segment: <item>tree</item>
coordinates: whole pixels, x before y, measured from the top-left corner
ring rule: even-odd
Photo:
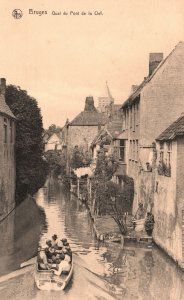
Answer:
[[[97,163],[93,180],[93,203],[92,207],[93,213],[96,213],[100,215],[109,214],[114,220],[117,224],[121,233],[124,235],[127,231],[126,225],[125,214],[127,212],[131,212],[132,208],[134,191],[133,183],[133,179],[127,176],[122,177],[124,183],[123,187],[111,181],[113,175],[117,168],[117,164],[113,157],[106,157],[103,147],[98,154],[97,159]]]
[[[66,166],[67,168],[66,161],[66,157],[65,153],[57,150],[50,150],[45,153],[45,157],[49,167],[50,174],[52,174],[57,177],[58,176],[60,175],[62,177],[66,176]]]
[[[12,111],[17,119],[16,130],[15,156],[16,160],[16,202],[19,203],[24,199],[27,194],[33,194],[38,191],[39,188],[42,187],[46,179],[47,171],[47,164],[43,158],[43,154],[44,146],[42,138],[43,133],[43,129],[42,118],[40,110],[38,107],[36,99],[28,95],[26,91],[21,89],[22,88],[12,85],[8,85],[6,91],[6,101]]]
[[[50,136],[54,133],[60,133],[62,130],[62,128],[55,125],[55,124],[51,124],[53,125],[50,125],[48,129],[44,131]]]
[[[82,148],[80,148],[77,146],[75,146],[71,154],[71,163],[70,161],[71,168],[76,169],[82,167],[89,166],[91,161],[90,156],[88,152],[84,152]]]

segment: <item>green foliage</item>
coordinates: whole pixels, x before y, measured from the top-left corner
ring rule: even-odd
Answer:
[[[15,146],[16,164],[16,199],[17,203],[21,202],[27,194],[32,194],[36,192],[44,183],[46,178],[47,172],[47,165],[43,158],[43,151],[44,147],[42,139],[43,131],[42,117],[36,101],[33,97],[29,96],[25,90],[21,90],[19,86],[9,85],[6,90],[6,101],[12,111],[17,119],[16,130],[16,142]]]
[[[105,155],[105,150],[101,149],[97,157],[97,163],[95,173],[93,180],[92,190],[93,206],[93,212],[99,215],[109,214],[113,218],[117,224],[121,233],[126,235],[127,227],[126,229],[125,213],[129,212],[130,213],[132,209],[134,190],[133,179],[127,176],[123,176],[123,186],[117,184],[111,181],[113,175],[117,168],[117,164],[114,158],[110,156],[110,158]]]
[[[67,167],[66,162],[67,162],[66,158],[66,154],[63,152],[56,150],[50,150],[45,153],[45,157],[49,167],[50,174],[52,174],[56,177],[60,175],[62,177],[64,177],[66,174],[66,169]]]
[[[57,126],[54,124],[52,124],[52,126],[51,124],[47,130],[45,130],[45,134],[46,133],[50,136],[54,133],[60,133],[62,129],[62,128]]]
[[[98,181],[98,179],[110,180],[117,169],[118,164],[113,156],[108,157],[105,152],[103,148],[102,147],[97,156],[97,162],[95,172],[95,177]]]
[[[71,154],[71,160],[70,164],[72,169],[76,169],[82,167],[89,166],[91,161],[90,156],[88,152],[84,152],[83,149],[78,148],[78,146],[75,146]]]

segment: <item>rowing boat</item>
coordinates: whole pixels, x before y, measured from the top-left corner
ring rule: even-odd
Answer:
[[[53,290],[57,291],[64,290],[66,286],[67,286],[71,279],[73,274],[73,259],[71,263],[71,268],[68,274],[62,274],[59,276],[55,275],[51,270],[41,270],[38,268],[38,264],[36,262],[35,279],[36,285],[38,289],[43,290]]]

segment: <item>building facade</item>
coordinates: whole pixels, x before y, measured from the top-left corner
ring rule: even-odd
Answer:
[[[5,100],[6,81],[3,77],[0,81],[0,167],[0,220],[7,216],[10,211],[14,208],[15,204],[15,157],[14,149],[15,143],[15,125],[16,127],[15,117],[6,103]]]
[[[109,120],[104,127],[98,134],[93,141],[91,145],[92,155],[94,167],[96,165],[98,152],[99,152],[102,147],[105,151],[108,157],[112,156],[115,160],[117,164],[117,169],[113,177],[113,181],[117,183],[121,183],[122,181],[121,179],[123,175],[126,175],[126,165],[125,163],[126,159],[125,144],[125,140],[121,139],[122,127],[122,122],[121,118],[110,120]]]
[[[46,152],[50,150],[62,150],[62,140],[60,134],[61,133],[54,133],[49,137],[48,137],[47,141],[45,143],[45,152]]]
[[[123,116],[123,125],[124,131],[121,137],[125,139],[127,158],[126,162],[127,166],[127,175],[133,178],[135,187],[134,206],[134,213],[136,210],[140,201],[144,204],[145,210],[149,210],[153,205],[155,175],[153,171],[155,162],[155,138],[184,111],[184,103],[183,99],[184,91],[184,42],[179,42],[172,52],[163,60],[163,53],[151,53],[149,57],[149,74],[138,87],[134,87],[134,91],[122,106]]]
[[[93,140],[99,131],[105,124],[107,120],[107,118],[106,114],[98,112],[94,105],[94,100],[92,96],[86,98],[84,111],[82,112],[73,119],[73,121],[67,123],[67,138],[65,133],[65,138],[67,141],[67,145],[68,151],[70,151],[76,146],[80,147],[78,148],[83,148],[84,151],[88,151],[91,144]]]
[[[155,175],[154,198],[154,203],[153,210],[155,218],[154,235],[155,242],[174,258],[183,269],[184,267],[184,187],[183,183],[184,177],[184,116],[182,115],[163,132],[157,138],[156,148],[157,154]]]

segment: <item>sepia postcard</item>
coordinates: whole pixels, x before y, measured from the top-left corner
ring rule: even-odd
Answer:
[[[184,14],[184,2],[180,0],[90,0],[0,0],[0,219],[0,300],[60,300],[112,300],[184,300],[184,294]]]

